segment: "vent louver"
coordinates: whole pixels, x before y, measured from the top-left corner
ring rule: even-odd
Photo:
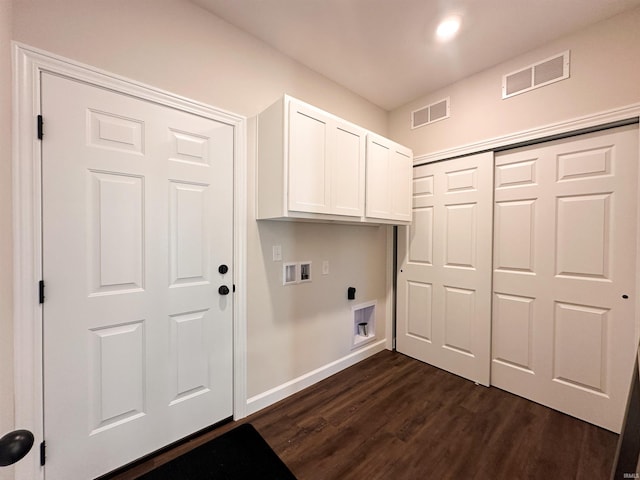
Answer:
[[[411,128],[413,129],[448,118],[450,114],[450,99],[448,97],[439,101],[415,110],[411,114]]]
[[[565,52],[504,76],[502,84],[502,99],[532,90],[564,79],[569,78],[570,62],[570,50]]]

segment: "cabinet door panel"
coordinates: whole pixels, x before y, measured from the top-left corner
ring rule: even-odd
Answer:
[[[411,196],[413,169],[411,151],[384,138],[370,135],[367,142],[366,169],[366,216],[372,218],[411,222]]]
[[[413,163],[411,155],[396,150],[391,152],[391,164],[389,181],[391,185],[390,187],[391,201],[391,219],[410,222],[411,220],[412,199],[410,194],[413,174]]]
[[[390,154],[390,149],[386,146],[369,138],[367,145],[366,168],[366,216],[376,218],[389,218],[391,214],[391,202],[389,178]]]
[[[365,148],[365,132],[361,130],[345,124],[338,124],[334,131],[334,154],[332,163],[331,186],[331,213],[359,217],[364,214],[364,170]]]
[[[289,178],[288,182],[289,200],[289,210],[314,213],[330,213],[330,198],[329,181],[330,167],[328,163],[330,157],[328,137],[331,133],[330,118],[315,111],[291,101],[290,108],[289,153]]]

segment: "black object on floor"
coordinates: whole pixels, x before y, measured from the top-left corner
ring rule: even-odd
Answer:
[[[226,433],[141,476],[138,480],[297,480],[294,475],[270,447],[251,424],[243,424]]]

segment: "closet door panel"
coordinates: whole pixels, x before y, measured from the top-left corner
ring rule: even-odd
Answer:
[[[638,138],[638,126],[628,126],[500,153],[495,158],[494,301],[491,381],[494,385],[615,432],[620,431],[636,347],[635,320],[635,292]]]
[[[491,302],[491,255],[493,176],[493,154],[486,153],[455,160],[421,166],[414,168],[412,225],[399,228],[398,253],[398,273],[397,350],[425,362],[485,385],[489,385]]]

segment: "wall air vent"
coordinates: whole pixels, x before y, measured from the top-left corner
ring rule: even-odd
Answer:
[[[450,99],[448,97],[439,101],[415,110],[411,114],[411,128],[413,129],[448,118],[450,114]]]
[[[555,82],[569,78],[570,64],[570,50],[567,51],[512,73],[508,74],[503,77],[502,88],[502,97],[503,99],[529,91]]]

